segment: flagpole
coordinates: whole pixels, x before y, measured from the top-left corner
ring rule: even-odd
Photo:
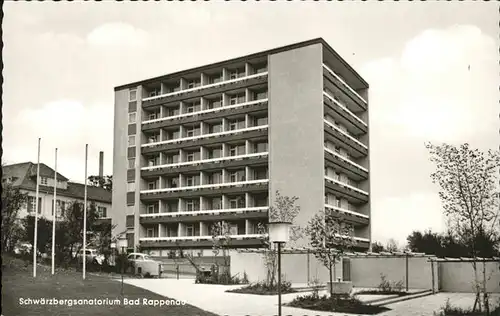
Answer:
[[[57,205],[57,154],[58,150],[56,147],[55,152],[55,162],[54,183],[54,190],[53,211],[53,217],[52,238],[52,275],[56,274],[55,273],[55,237],[56,227]]]
[[[87,208],[87,171],[88,149],[88,144],[86,144],[85,151],[85,169],[84,196],[84,200],[83,231],[83,278],[85,281],[86,269],[86,262],[87,258],[86,253],[86,230]]]
[[[40,178],[39,180],[40,162],[40,150],[41,138],[39,138],[38,141],[38,148],[37,169],[36,191],[35,204],[35,213],[34,234],[34,242],[32,252],[33,250],[33,277],[36,277],[37,254],[37,243],[38,221],[38,213],[39,186]]]

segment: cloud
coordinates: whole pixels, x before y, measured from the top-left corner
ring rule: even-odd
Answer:
[[[30,161],[36,161],[36,141],[37,137],[42,137],[42,146],[41,161],[50,164],[54,159],[54,150],[57,146],[60,155],[58,164],[62,173],[71,179],[83,179],[84,144],[89,144],[89,172],[97,172],[97,159],[91,159],[97,157],[100,150],[104,151],[109,163],[105,163],[105,172],[110,175],[112,171],[112,137],[108,136],[113,134],[113,107],[107,104],[85,104],[76,100],[57,100],[43,105],[39,108],[30,108],[20,111],[15,120],[17,126],[21,127],[15,140],[11,137],[6,141],[10,151],[5,153],[5,159],[11,162],[17,162],[26,161],[27,157],[33,157]],[[31,148],[28,144],[34,144]]]
[[[140,47],[147,45],[150,39],[149,34],[145,31],[129,24],[118,22],[106,23],[92,30],[87,36],[87,40],[90,45],[101,47],[119,47],[123,48]]]

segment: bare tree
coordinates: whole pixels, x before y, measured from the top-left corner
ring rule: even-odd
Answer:
[[[399,251],[399,246],[396,240],[392,238],[390,238],[387,243],[386,248],[387,251],[391,252],[395,252]]]
[[[306,233],[309,237],[311,246],[314,254],[325,266],[329,270],[330,282],[330,293],[332,297],[334,293],[333,288],[333,274],[336,261],[341,258],[345,251],[353,247],[356,243],[353,237],[354,234],[354,230],[352,226],[343,222],[334,216],[332,212],[321,210],[309,221],[306,231]]]
[[[430,143],[425,145],[430,154],[430,161],[435,164],[436,170],[431,176],[432,181],[440,186],[439,196],[441,200],[445,214],[450,220],[452,230],[469,248],[470,255],[475,259],[478,255],[478,246],[476,241],[480,235],[488,239],[498,238],[499,230],[499,195],[498,178],[500,162],[500,152],[489,150],[485,152],[472,148],[466,143],[458,147],[448,144],[434,145]],[[477,263],[474,259],[472,263],[475,276],[475,284],[476,300],[472,309],[481,311],[481,291],[483,295],[483,302],[486,314],[489,314],[488,296],[486,286],[486,268],[483,264],[483,281],[479,280]]]

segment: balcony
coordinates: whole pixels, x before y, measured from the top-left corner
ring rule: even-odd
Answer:
[[[350,147],[349,153],[353,156],[357,158],[369,155],[368,154],[368,147],[364,144],[339,128],[325,119],[324,118],[325,131],[328,135],[325,135],[325,139],[330,139],[334,141],[338,144],[346,144]]]
[[[369,194],[365,191],[354,187],[350,185],[340,181],[334,179],[327,176],[325,178],[326,189],[329,190],[336,195],[345,198],[351,202],[356,203],[364,203],[369,202]]]
[[[328,114],[333,117],[337,118],[339,122],[346,126],[350,130],[357,134],[366,134],[368,131],[368,125],[355,114],[346,107],[327,92],[323,91],[324,101],[325,106],[326,104],[325,114]]]
[[[246,208],[228,209],[192,211],[156,213],[152,214],[140,214],[140,224],[151,223],[173,223],[182,222],[205,221],[227,221],[243,219],[267,218],[268,207],[250,207]]]
[[[265,179],[261,180],[255,180],[245,181],[214,184],[191,186],[186,186],[175,188],[167,188],[151,190],[141,190],[141,200],[147,201],[148,200],[155,200],[169,198],[186,198],[210,195],[216,195],[233,193],[250,192],[248,193],[254,192],[267,191],[269,179]]]
[[[345,221],[352,223],[355,226],[364,226],[369,224],[369,216],[356,212],[331,205],[327,204],[324,205],[325,209],[333,212],[333,214]]]
[[[367,169],[334,151],[324,147],[325,155],[325,159],[329,162],[336,165],[336,166],[340,167],[341,171],[347,175],[354,180],[364,180],[368,179],[369,175],[369,171]]]
[[[174,102],[189,98],[198,97],[209,94],[213,94],[244,87],[250,85],[255,85],[265,83],[267,80],[268,72],[260,73],[238,78],[205,85],[160,95],[152,97],[144,98],[142,100],[142,104],[143,108],[146,108],[170,102]]]
[[[205,159],[179,163],[167,164],[141,168],[141,173],[143,177],[153,177],[162,175],[182,173],[188,171],[209,171],[215,169],[246,166],[259,165],[263,163],[267,163],[268,152],[262,152],[260,153],[256,153],[234,156],[210,159]]]
[[[202,120],[209,120],[223,117],[229,115],[245,114],[254,111],[261,111],[267,109],[268,98],[246,102],[234,105],[230,105],[217,108],[204,110],[200,111],[165,117],[152,120],[142,121],[142,131],[150,130],[177,125],[196,122]]]
[[[213,245],[212,236],[181,236],[179,237],[149,237],[139,238],[141,246],[153,248],[173,248],[178,249],[180,247],[212,248]],[[241,235],[230,235],[231,240],[231,246],[238,247],[244,247],[253,248],[262,247],[262,241],[268,234],[243,234]]]
[[[367,101],[362,97],[353,89],[339,76],[331,69],[323,63],[323,67],[326,72],[324,72],[328,79],[334,82],[335,85],[348,96],[353,101],[353,105],[356,107],[355,111],[367,110]]]
[[[256,126],[221,132],[180,138],[144,144],[141,145],[143,154],[153,152],[169,149],[178,149],[185,148],[186,146],[185,142],[193,142],[189,145],[196,146],[201,146],[214,143],[215,142],[220,143],[230,141],[244,140],[257,137],[266,136],[267,134],[268,125],[263,125],[259,126]]]

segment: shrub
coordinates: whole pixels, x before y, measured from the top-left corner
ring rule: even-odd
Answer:
[[[385,275],[381,273],[381,281],[378,287],[379,292],[390,293],[397,292],[401,292],[403,288],[403,281],[393,282],[388,281]]]
[[[271,285],[265,281],[262,281],[250,284],[242,288],[227,291],[229,292],[253,294],[262,295],[273,295],[278,293],[278,285],[275,283]],[[292,293],[296,292],[292,287],[291,282],[287,281],[281,281],[281,293]]]
[[[362,302],[354,297],[352,297],[347,294],[340,294],[317,296],[313,294],[304,295],[296,297],[293,301],[285,305],[314,310],[336,312],[362,314],[375,314],[385,310],[387,310],[387,308],[376,306],[366,305]]]

